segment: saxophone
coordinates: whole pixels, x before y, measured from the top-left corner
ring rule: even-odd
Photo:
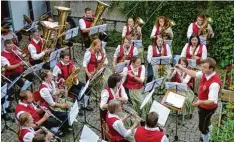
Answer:
[[[74,68],[72,72],[65,81],[65,85],[68,92],[69,91],[73,85],[77,83],[78,79],[78,75],[80,71],[80,68]]]
[[[164,76],[164,74],[166,70],[166,65],[159,65],[159,75],[160,77]],[[165,56],[164,50],[162,49],[164,51],[160,51],[159,49],[160,56]],[[163,47],[162,46],[162,48],[163,48]]]

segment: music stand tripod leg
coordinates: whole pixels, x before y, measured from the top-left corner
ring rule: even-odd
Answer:
[[[4,121],[4,126],[2,130],[1,131],[2,134],[5,130],[9,130],[15,133],[16,133],[14,130],[7,125],[6,115],[2,115],[4,116],[2,117]],[[2,104],[1,108],[2,106],[2,112],[0,113],[4,114],[3,109],[4,111],[3,106]]]

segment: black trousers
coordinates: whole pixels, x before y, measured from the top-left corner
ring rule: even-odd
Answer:
[[[211,124],[210,120],[212,116],[216,110],[216,107],[215,109],[207,110],[200,107],[198,107],[199,121],[199,130],[200,130],[202,134],[207,135],[205,134],[209,133],[209,128],[208,128]]]
[[[50,117],[41,125],[43,126],[47,128],[47,129],[51,129],[51,128],[60,126],[61,125],[59,121],[58,121],[52,117]]]
[[[83,99],[82,98],[78,98],[79,95],[81,90],[85,85],[84,83],[79,81],[79,84],[77,85],[73,85],[70,90],[69,92],[70,92],[76,97],[78,101],[82,101],[79,99]],[[88,88],[85,93],[87,96],[87,94],[89,90],[89,88]]]
[[[91,41],[88,35],[83,35],[82,38],[83,41],[86,49],[90,47],[91,43]]]
[[[68,119],[68,113],[66,112],[55,111],[51,110],[52,114],[54,115],[62,121],[63,121],[61,125],[61,123],[59,123],[59,126],[61,126],[61,129],[60,130],[64,132],[67,131],[68,131],[69,126]]]
[[[39,64],[43,62],[42,60],[34,60],[29,63],[33,66],[37,64]],[[42,67],[44,69],[50,70],[50,62],[46,62]]]

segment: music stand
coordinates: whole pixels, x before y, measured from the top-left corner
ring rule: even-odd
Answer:
[[[151,64],[152,66],[157,65],[166,65],[170,64],[171,60],[171,56],[162,56],[158,57],[152,57],[151,60]],[[161,77],[161,74],[159,74],[159,77]],[[160,71],[161,73],[161,70]]]
[[[157,88],[161,86],[162,83],[164,78],[162,77],[163,78],[159,78],[152,81],[146,84],[144,88],[142,93],[150,92],[152,90]]]
[[[196,59],[187,59],[188,61],[188,67],[193,68],[197,68]]]
[[[107,142],[103,140],[96,134],[88,127],[85,125],[84,124],[82,131],[79,142],[92,142],[90,141],[97,142]]]
[[[175,89],[176,93],[172,92],[167,92],[164,96],[161,102],[161,104],[162,104],[176,111],[176,135],[174,137],[174,141],[178,141],[178,137],[177,133],[178,129],[178,112],[181,111],[182,111],[185,100],[185,96],[178,94],[177,95],[177,91],[187,91],[188,89],[187,84],[180,83],[174,82],[165,82],[165,85],[166,89]]]

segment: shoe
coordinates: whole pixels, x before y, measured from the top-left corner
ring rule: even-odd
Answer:
[[[85,107],[86,108],[83,107],[81,108],[82,110],[85,109],[88,111],[93,111],[93,108],[89,106]]]
[[[83,110],[79,110],[78,114],[79,116],[83,116],[84,115],[82,111]]]

